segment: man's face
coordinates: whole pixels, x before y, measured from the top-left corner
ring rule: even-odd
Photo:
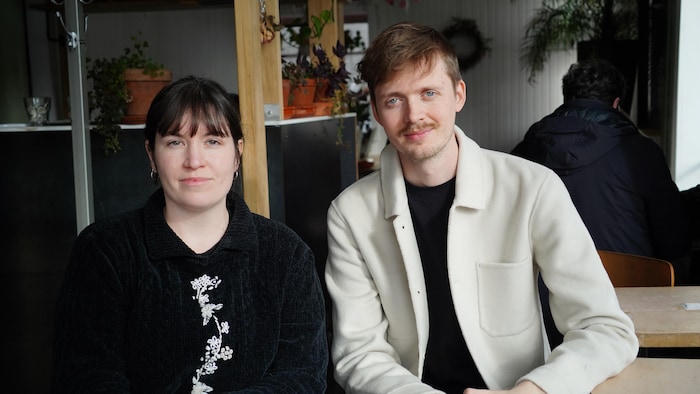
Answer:
[[[388,138],[403,159],[415,163],[426,161],[440,154],[450,141],[454,139],[455,114],[461,110],[466,100],[466,86],[462,80],[455,85],[449,76],[442,61],[438,59],[432,66],[426,65],[417,67],[407,66],[390,74],[386,81],[376,86],[373,107],[375,117],[385,130]]]

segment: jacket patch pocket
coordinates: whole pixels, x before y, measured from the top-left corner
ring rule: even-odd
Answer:
[[[480,327],[491,336],[504,336],[515,335],[524,331],[538,321],[537,294],[534,284],[533,271],[531,261],[527,259],[520,262],[486,262],[478,263],[477,269]]]

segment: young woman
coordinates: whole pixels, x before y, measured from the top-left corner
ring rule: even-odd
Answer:
[[[232,188],[240,170],[243,137],[239,116],[226,91],[214,81],[188,76],[165,87],[155,98],[147,115],[145,147],[151,164],[151,176],[163,186],[151,196],[143,208],[89,225],[77,238],[57,306],[52,384],[53,392],[244,392],[247,388],[256,392],[324,392],[326,385],[327,348],[323,297],[311,250],[293,231],[281,224],[251,213],[243,200]]]

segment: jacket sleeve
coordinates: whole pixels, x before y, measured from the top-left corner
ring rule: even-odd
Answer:
[[[529,228],[535,261],[550,292],[549,300],[556,326],[564,335],[564,342],[554,349],[546,362],[521,378],[533,381],[547,392],[558,393],[573,392],[588,393],[599,383],[618,373],[635,359],[638,349],[638,343],[631,320],[620,308],[615,292],[595,249],[593,242],[575,208],[564,185],[554,173],[550,172],[541,185],[532,213]]]
[[[672,178],[662,152],[653,142],[649,141],[652,151],[642,157],[642,168],[647,167],[646,171],[637,172],[641,178],[640,182],[645,182],[644,193],[648,211],[648,223],[655,256],[671,261],[685,257],[691,250],[691,241],[689,225],[689,216],[681,199],[680,193]]]
[[[51,388],[52,393],[98,392],[129,393],[129,380],[126,375],[126,364],[124,344],[124,328],[126,324],[124,285],[112,264],[115,254],[114,249],[93,235],[88,227],[76,240],[58,299],[55,315],[53,361]]]
[[[331,353],[335,366],[335,378],[348,394],[357,392],[372,393],[440,393],[424,383],[402,365],[397,351],[387,340],[388,321],[382,307],[382,303],[370,271],[364,262],[351,228],[344,217],[345,213],[352,216],[352,212],[342,212],[335,200],[328,209],[328,236],[329,252],[326,267],[326,285],[333,301],[333,337]]]
[[[290,261],[284,285],[284,300],[278,346],[275,358],[272,365],[261,381],[256,385],[236,393],[325,393],[328,358],[327,337],[325,327],[325,306],[319,278],[315,266],[315,259],[309,247],[300,240],[289,258],[281,257]]]

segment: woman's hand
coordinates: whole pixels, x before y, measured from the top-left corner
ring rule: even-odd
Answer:
[[[545,392],[532,382],[526,380],[521,382],[511,389],[507,390],[499,390],[477,389],[468,388],[464,390],[464,394],[492,393],[498,393],[521,394],[546,394]]]

